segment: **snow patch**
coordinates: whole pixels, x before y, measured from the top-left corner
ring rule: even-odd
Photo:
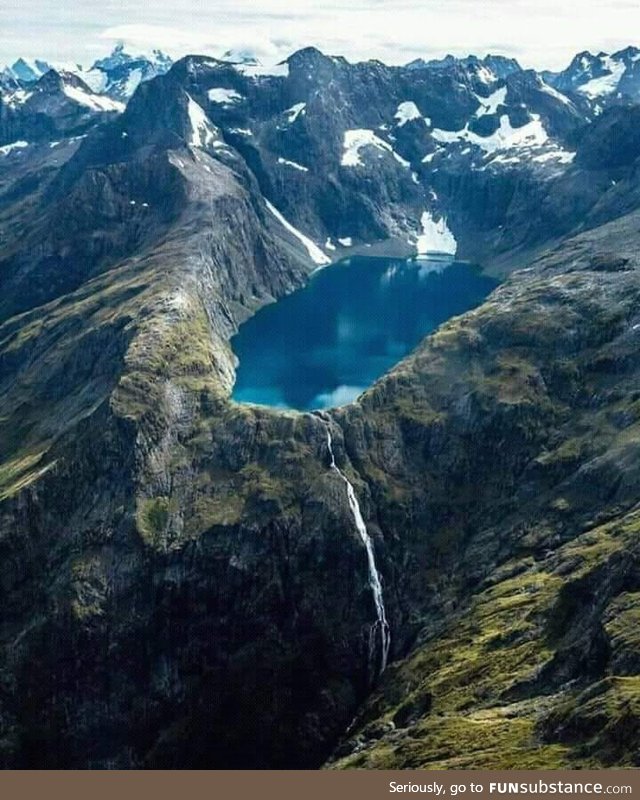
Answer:
[[[353,237],[346,237],[342,238],[338,238],[338,242],[344,247],[351,247],[353,243],[352,238]]]
[[[289,73],[288,63],[285,61],[274,64],[266,64],[255,58],[251,58],[241,62],[231,61],[237,71],[248,77],[255,78],[259,78],[264,76],[271,77],[288,77]]]
[[[506,165],[511,164],[518,164],[522,163],[523,159],[520,155],[511,155],[507,153],[498,153],[490,162],[491,165],[500,164]]]
[[[500,126],[494,133],[487,137],[483,137],[469,130],[468,123],[463,130],[453,132],[434,128],[431,135],[438,141],[444,143],[460,142],[464,141],[478,146],[487,153],[519,147],[538,146],[547,143],[548,135],[540,119],[540,115],[533,114],[531,121],[520,127],[512,128],[508,115],[504,114],[500,119]]]
[[[397,120],[397,126],[401,127],[411,120],[420,119],[422,116],[414,101],[406,101],[399,104],[393,119]]]
[[[572,163],[575,157],[575,152],[571,152],[560,149],[556,149],[532,157],[532,160],[537,162],[544,163],[554,160],[565,164]]]
[[[138,68],[131,71],[131,72],[127,78],[124,89],[124,93],[126,97],[131,97],[141,82],[142,82],[143,74],[141,69]]]
[[[265,199],[265,203],[269,211],[278,221],[281,225],[301,242],[307,251],[312,261],[319,265],[325,265],[331,263],[330,260],[314,242],[297,229],[289,222],[283,216],[269,201]]]
[[[22,140],[17,141],[0,147],[0,155],[5,156],[15,150],[19,150],[25,148],[29,146],[29,142]]]
[[[107,76],[103,70],[96,68],[92,68],[86,71],[80,69],[78,72],[82,79],[89,87],[93,91],[100,94],[106,90],[108,82]],[[69,71],[74,72],[74,70],[70,70]]]
[[[212,125],[202,108],[188,94],[188,113],[191,129],[191,134],[188,142],[191,146],[198,147],[206,147],[211,144],[214,144],[217,138]]]
[[[221,88],[212,88],[207,93],[209,100],[215,103],[225,105],[231,105],[244,99],[243,96],[233,89]]]
[[[448,227],[444,216],[436,222],[430,212],[424,211],[421,217],[422,234],[418,236],[416,244],[418,255],[423,256],[433,253],[445,253],[451,255],[455,255],[457,248],[457,243],[451,231]]]
[[[288,166],[300,171],[307,172],[309,171],[308,168],[295,162],[279,157],[278,162],[279,164]]]
[[[376,136],[372,130],[366,129],[354,129],[345,131],[343,143],[344,150],[341,161],[341,165],[349,167],[363,166],[363,161],[361,160],[360,153],[361,148],[372,146],[389,153],[405,168],[409,168],[411,164],[394,151],[390,144]]]
[[[13,106],[21,105],[27,101],[33,94],[33,92],[28,91],[20,89],[16,91],[12,94],[8,96],[6,101],[8,105]]]
[[[289,124],[294,123],[301,114],[306,114],[306,102],[295,103],[291,108],[285,110],[284,113],[287,114],[287,120]]]
[[[569,99],[569,98],[564,95],[548,84],[544,82],[542,82],[540,87],[543,92],[553,97],[564,104],[569,106],[573,105]]]
[[[607,55],[603,60],[603,67],[609,71],[608,74],[592,79],[578,88],[578,91],[593,99],[600,96],[612,94],[616,89],[625,71],[625,64],[621,61],[616,61]]]
[[[484,65],[480,65],[477,70],[476,73],[478,80],[485,84],[489,84],[495,82],[496,76],[493,71]]]
[[[79,104],[87,107],[95,111],[114,112],[122,112],[125,107],[123,103],[111,99],[97,94],[90,94],[77,87],[64,84],[63,89],[64,94],[70,99]]]
[[[507,88],[506,86],[498,89],[486,98],[476,94],[475,96],[480,104],[480,106],[475,114],[476,117],[480,117],[486,115],[492,115],[496,113],[499,106],[504,105],[506,101]]]

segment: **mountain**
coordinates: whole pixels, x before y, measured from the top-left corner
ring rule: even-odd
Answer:
[[[490,82],[506,78],[511,74],[522,69],[516,59],[490,54],[481,59],[473,55],[463,58],[457,58],[449,54],[443,58],[430,60],[417,59],[405,65],[410,69],[427,69],[432,71],[458,69],[477,76],[486,82]]]
[[[51,70],[32,85],[2,90],[0,164],[0,526],[3,598],[0,680],[0,763],[5,767],[87,768],[638,767],[640,645],[634,623],[640,608],[639,522],[640,148],[637,104],[613,103],[594,115],[589,98],[497,57],[393,68],[375,60],[358,64],[305,47],[274,68],[232,52],[226,60],[191,54],[138,86],[126,105],[94,92],[79,76]],[[443,243],[503,280],[481,307],[445,323],[353,403],[316,415],[231,402],[236,363],[229,339],[257,309],[304,285],[318,266],[352,253],[411,255],[427,241],[433,250]],[[376,561],[390,634],[389,664],[382,674],[371,570],[347,482],[355,495]]]
[[[167,71],[171,67],[172,59],[157,48],[146,54],[132,55],[126,52],[123,44],[118,44],[109,55],[94,62],[92,66],[85,69],[81,64],[51,64],[40,59],[31,60],[20,58],[10,67],[5,68],[4,75],[16,82],[24,89],[41,78],[50,70],[75,75],[95,93],[104,95],[119,102],[128,100],[139,84]]]
[[[581,95],[592,102],[594,110],[598,113],[608,104],[615,102],[637,102],[640,98],[640,49],[631,46],[610,55],[603,52],[596,55],[586,51],[576,55],[568,67],[559,73],[546,73],[546,79],[561,92]]]
[[[172,62],[171,58],[159,50],[155,49],[148,55],[131,55],[126,52],[123,44],[118,44],[110,55],[102,59],[96,60],[90,69],[81,73],[81,77],[97,92],[105,94],[115,100],[124,101],[131,97],[138,85],[142,82],[164,73],[171,67]]]
[[[100,118],[121,112],[124,106],[116,101],[95,93],[79,78],[71,73],[49,70],[36,82],[25,89],[11,88],[0,96],[0,141],[5,148],[20,145],[21,149],[33,143],[47,142],[53,145],[61,139],[85,134]]]
[[[12,64],[7,70],[15,79],[27,83],[36,81],[44,75],[51,67],[47,62],[38,59],[30,60],[21,57]]]

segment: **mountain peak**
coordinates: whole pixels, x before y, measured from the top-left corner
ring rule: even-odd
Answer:
[[[50,65],[45,61],[38,59],[28,59],[20,56],[13,64],[10,68],[10,70],[14,77],[25,82],[32,82],[37,80],[50,69]]]
[[[119,42],[114,47],[109,56],[95,61],[92,68],[101,70],[106,72],[127,65],[131,65],[138,62],[147,62],[156,67],[164,67],[164,71],[170,67],[172,63],[172,59],[161,50],[156,48],[147,53],[140,53],[133,55],[126,50],[124,42]]]
[[[313,63],[331,61],[331,58],[322,52],[321,50],[314,46],[308,46],[295,51],[286,60],[289,64],[300,63]]]

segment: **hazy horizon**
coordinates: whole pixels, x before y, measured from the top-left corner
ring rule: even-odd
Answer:
[[[313,45],[330,54],[343,55],[351,61],[376,58],[391,64],[405,63],[417,57],[438,58],[450,53],[457,56],[492,53],[516,57],[524,67],[562,69],[579,50],[614,52],[634,43],[630,32],[640,29],[640,7],[629,0],[606,2],[584,0],[580,3],[489,0],[479,4],[476,0],[429,0],[420,3],[410,0],[332,0],[322,3],[315,0],[299,0],[293,11],[286,0],[222,0],[206,7],[198,0],[187,0],[179,4],[164,0],[150,4],[127,5],[119,0],[88,0],[80,8],[61,7],[56,0],[15,0],[0,7],[0,63],[13,63],[18,57],[39,58],[55,63],[76,62],[86,66],[121,42],[133,53],[159,47],[174,58],[194,52],[219,56],[229,49],[250,51],[267,62],[280,60],[301,47]]]

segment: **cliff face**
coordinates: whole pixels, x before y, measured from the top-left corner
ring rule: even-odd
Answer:
[[[350,449],[362,475],[368,477],[385,543],[389,575],[404,607],[421,620],[411,656],[391,668],[336,753],[333,764],[344,767],[482,767],[492,768],[637,765],[637,642],[632,621],[638,610],[637,419],[634,409],[637,396],[638,281],[636,248],[638,219],[636,215],[572,241],[511,278],[482,308],[444,326],[417,353],[364,395],[360,406],[345,411]],[[389,484],[404,496],[388,501]],[[423,604],[418,611],[412,604],[418,596]]]
[[[259,168],[226,141],[218,120],[193,110],[209,89],[193,61],[185,60],[165,76],[142,86],[123,115],[72,146],[56,168],[37,152],[0,199],[0,218],[7,235],[0,272],[0,551],[3,563],[0,689],[0,758],[4,767],[315,767],[328,760],[339,766],[534,766],[635,764],[632,742],[638,726],[637,556],[638,449],[639,219],[636,212],[571,238],[512,276],[479,309],[447,323],[355,403],[324,417],[236,405],[229,400],[235,360],[227,342],[239,323],[261,305],[303,284],[313,266],[296,237],[268,210]],[[378,680],[369,644],[376,615],[364,549],[342,479],[330,466],[329,429],[337,465],[354,487],[374,547],[391,633],[391,665]]]

